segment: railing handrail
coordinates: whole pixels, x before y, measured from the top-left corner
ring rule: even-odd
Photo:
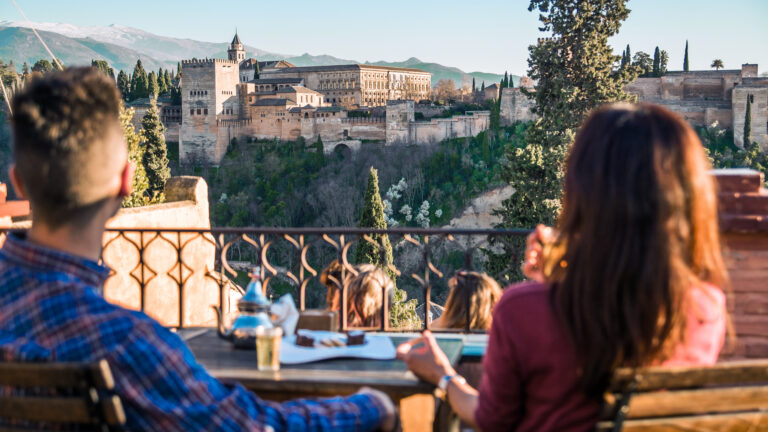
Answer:
[[[403,235],[407,234],[424,235],[500,235],[525,236],[532,232],[532,229],[523,228],[513,229],[502,229],[436,228],[401,227],[381,229],[377,228],[341,227],[304,227],[300,228],[290,227],[285,228],[275,227],[245,227],[241,228],[227,227],[195,228],[170,228],[108,228],[106,232],[169,232],[192,233],[210,233],[233,234],[249,233],[278,234],[307,234],[311,235],[328,234],[350,234],[354,235],[371,234],[392,234]]]

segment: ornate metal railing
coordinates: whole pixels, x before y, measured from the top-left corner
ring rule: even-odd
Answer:
[[[362,242],[373,244],[382,255],[386,251],[376,239],[385,234],[393,247],[394,263],[388,269],[396,276],[397,287],[406,290],[411,298],[416,298],[422,312],[420,328],[396,328],[390,325],[390,305],[388,294],[382,292],[381,325],[374,330],[411,331],[430,328],[430,309],[436,299],[439,303],[447,294],[447,281],[459,270],[487,272],[503,286],[506,282],[504,276],[520,264],[518,258],[489,273],[489,254],[501,252],[506,244],[506,250],[518,250],[529,230],[440,229],[394,228],[385,230],[356,228],[214,228],[210,229],[110,229],[106,233],[102,259],[114,272],[105,285],[105,296],[119,303],[150,313],[166,325],[178,328],[199,325],[212,315],[211,306],[217,303],[224,310],[231,310],[237,293],[247,284],[247,271],[254,266],[262,268],[264,292],[273,297],[287,293],[293,294],[298,309],[324,308],[326,289],[318,280],[321,272],[332,260],[339,260],[343,267],[341,281],[333,281],[340,289],[341,311],[347,311],[347,274],[356,275],[352,251]],[[341,313],[341,329],[348,329],[347,313]],[[464,332],[475,332],[469,328],[469,307]]]

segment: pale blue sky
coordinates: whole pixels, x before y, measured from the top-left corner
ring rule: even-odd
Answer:
[[[527,69],[527,46],[539,37],[537,15],[527,11],[528,0],[480,0],[470,1],[436,0],[324,0],[269,1],[265,0],[119,0],[16,0],[31,21],[62,22],[79,25],[106,25],[114,23],[138,28],[162,35],[209,41],[230,41],[236,26],[244,43],[269,51],[292,54],[328,54],[345,59],[398,61],[411,57],[458,67],[466,71],[525,73]],[[721,58],[727,68],[739,68],[742,63],[759,63],[761,73],[768,70],[768,0],[629,0],[631,13],[618,36],[611,41],[617,53],[629,42],[633,52],[642,50],[651,54],[657,45],[670,53],[670,70],[681,69],[685,40],[689,39],[691,69],[707,69],[714,58]],[[9,0],[0,0],[0,20],[22,20]]]

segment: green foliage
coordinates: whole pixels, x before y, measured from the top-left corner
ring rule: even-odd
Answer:
[[[151,99],[156,99],[159,92],[159,86],[156,74],[152,70],[148,75],[147,80],[148,78],[148,94]]]
[[[734,144],[732,131],[720,128],[716,123],[704,128],[695,128],[708,155],[710,162],[714,168],[750,168],[764,173],[765,178],[768,179],[768,154],[764,153],[756,142],[745,142],[744,148],[739,148]]]
[[[658,46],[655,48],[652,67],[652,76],[657,77],[661,76],[660,68],[660,64],[661,58],[659,47]]]
[[[318,136],[318,138],[314,145],[315,150],[316,154],[317,165],[320,167],[324,166],[326,162],[324,147],[321,137]]]
[[[44,74],[53,70],[54,70],[54,66],[51,63],[51,62],[46,59],[39,59],[32,67],[32,71]]]
[[[130,81],[128,75],[124,71],[120,70],[118,74],[117,81],[117,86],[122,96],[122,100],[127,100],[130,96],[131,91],[130,88]]]
[[[752,142],[752,105],[754,97],[750,94],[748,94],[746,100],[746,106],[744,123],[743,132],[743,144],[746,149]]]
[[[716,69],[717,70],[718,70],[724,67],[723,61],[720,59],[714,59],[711,65],[711,67]]]
[[[684,55],[683,70],[685,71],[689,71],[689,58],[688,51],[688,41],[686,40],[685,50]]]
[[[654,63],[650,56],[646,53],[642,51],[638,51],[633,58],[632,65],[636,67],[639,73],[639,77],[649,77],[653,76],[654,67],[653,64]]]
[[[661,50],[660,53],[659,76],[664,76],[667,72],[669,56],[666,50]]]
[[[101,60],[91,60],[91,66],[98,69],[106,75],[115,80],[114,69],[109,66],[108,62]]]
[[[130,100],[134,100],[142,98],[149,98],[149,80],[145,70],[144,69],[141,60],[137,60],[131,79],[131,95]]]
[[[148,183],[147,194],[151,197],[162,196],[167,179],[170,177],[170,170],[168,166],[167,150],[164,135],[164,127],[159,118],[158,112],[156,104],[153,99],[150,107],[142,120],[142,127],[141,136],[144,142],[145,149],[142,159],[142,163],[146,172]]]
[[[505,201],[497,213],[502,219],[501,226],[512,228],[533,228],[537,223],[553,224],[558,216],[562,191],[563,165],[570,145],[580,124],[592,109],[605,103],[633,99],[622,87],[636,78],[635,67],[614,68],[621,58],[614,56],[607,39],[616,34],[629,13],[625,0],[585,0],[580,2],[577,14],[570,0],[531,0],[529,10],[537,9],[540,13],[541,29],[552,33],[553,37],[529,48],[529,76],[537,82],[534,111],[540,117],[527,131],[524,144],[509,146],[503,177],[515,190],[514,195]],[[517,269],[522,250],[520,244],[512,248],[506,247],[503,254],[491,256],[491,268],[500,271],[510,266]],[[513,272],[507,276],[513,278],[519,276]]]
[[[141,146],[140,137],[136,132],[132,123],[134,112],[133,108],[126,108],[121,105],[120,114],[120,122],[127,142],[128,148],[129,159],[135,169],[131,195],[125,198],[122,204],[123,207],[136,207],[150,204],[151,200],[145,195],[148,187],[148,182],[142,161],[144,153],[144,147]]]

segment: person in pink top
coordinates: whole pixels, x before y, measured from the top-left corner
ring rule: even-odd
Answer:
[[[464,422],[483,431],[590,431],[597,421],[603,395],[616,368],[655,365],[710,365],[716,362],[725,337],[727,318],[724,291],[728,283],[721,253],[714,186],[703,147],[694,131],[681,117],[662,107],[648,104],[611,104],[595,110],[581,127],[566,163],[563,203],[557,230],[540,226],[529,236],[523,270],[530,281],[508,287],[495,308],[479,390],[470,387],[453,369],[429,332],[398,347],[398,354],[415,374],[445,390],[449,404]]]

